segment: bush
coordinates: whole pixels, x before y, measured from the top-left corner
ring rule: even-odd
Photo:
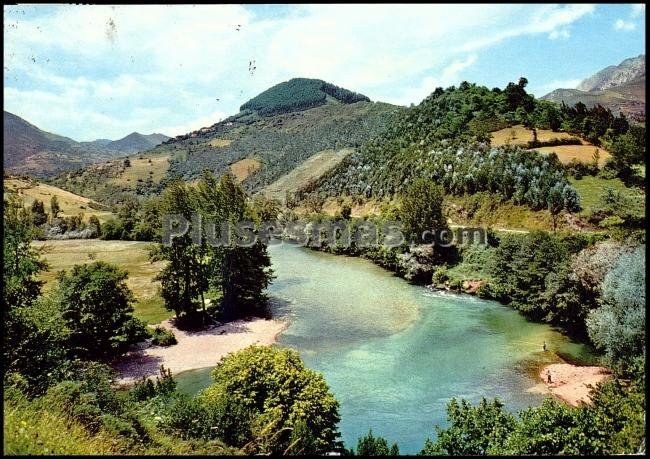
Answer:
[[[152,333],[152,344],[160,346],[168,346],[173,345],[178,343],[172,331],[164,328],[160,326],[157,326]]]
[[[214,383],[199,396],[204,406],[221,419],[219,424],[226,443],[242,446],[250,441],[249,452],[266,453],[283,453],[292,442],[292,432],[300,427],[311,440],[309,445],[303,444],[291,450],[298,454],[303,450],[311,450],[320,455],[339,447],[337,425],[339,420],[338,404],[321,375],[305,367],[296,351],[271,347],[252,346],[223,358],[213,372]],[[229,438],[228,431],[239,433],[240,438]]]

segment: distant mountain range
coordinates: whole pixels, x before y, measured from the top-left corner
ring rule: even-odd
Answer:
[[[599,104],[611,109],[617,115],[620,111],[627,116],[638,121],[645,121],[645,54],[632,58],[626,59],[616,66],[609,66],[584,80],[575,89],[559,88],[541,98],[559,103],[563,102],[570,106],[580,102],[590,107]]]
[[[4,110],[3,165],[5,172],[33,175],[39,177],[46,177],[55,175],[63,171],[80,167],[149,149],[170,138],[162,134],[143,135],[135,132],[119,140],[100,139],[89,142],[78,142],[73,139],[44,131],[18,116]]]

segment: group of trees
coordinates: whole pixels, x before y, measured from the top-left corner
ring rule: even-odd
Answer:
[[[344,103],[352,103],[362,101],[369,101],[368,97],[325,82],[321,80],[301,78],[295,78],[286,82],[280,83],[272,87],[240,106],[240,111],[252,110],[263,116],[270,116],[287,112],[304,110],[326,103],[326,97],[330,96]]]
[[[447,409],[450,426],[446,428],[437,427],[437,437],[435,441],[427,440],[421,454],[429,455],[595,455],[640,453],[644,451],[645,422],[645,397],[643,384],[625,384],[617,380],[608,382],[598,387],[592,395],[592,405],[573,408],[552,399],[545,400],[541,406],[528,408],[516,416],[510,413],[498,399],[490,400],[484,399],[474,406],[464,400],[451,400]]]
[[[163,194],[160,211],[162,215],[181,215],[190,225],[185,234],[173,238],[170,244],[160,244],[152,256],[156,259],[163,259],[169,261],[156,278],[162,283],[161,293],[169,310],[193,320],[199,308],[206,309],[205,294],[209,291],[219,292],[221,300],[218,311],[223,319],[230,320],[238,317],[265,314],[266,298],[264,292],[272,277],[266,246],[260,238],[250,245],[241,235],[235,233],[235,224],[246,221],[252,221],[256,216],[255,210],[248,204],[246,195],[230,174],[223,175],[219,181],[209,172],[205,172],[196,186],[189,186],[179,181],[172,183]],[[208,238],[226,241],[227,235],[230,239],[222,244],[216,244]],[[201,222],[197,222],[197,216],[201,216]],[[229,234],[220,234],[223,229]]]
[[[45,296],[41,294],[42,281],[38,280],[38,275],[48,267],[40,258],[41,253],[30,244],[38,233],[30,213],[15,196],[5,201],[5,212],[3,216],[4,241],[3,300],[3,319],[7,329],[4,339],[4,355],[8,371],[20,372],[37,391],[51,379],[55,380],[67,361],[78,358],[110,358],[120,354],[130,345],[145,338],[148,334],[143,323],[133,317],[133,298],[125,283],[126,274],[114,266],[99,262],[88,265],[75,266],[69,273],[60,272],[58,286]]]
[[[634,242],[599,241],[593,237],[557,235],[536,231],[524,235],[510,234],[502,236],[498,242],[498,246],[492,249],[488,265],[492,279],[480,293],[509,304],[529,317],[560,326],[571,334],[587,338],[606,353],[611,365],[630,368],[645,352],[645,246]]]

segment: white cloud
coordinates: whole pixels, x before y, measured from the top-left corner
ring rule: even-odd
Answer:
[[[570,38],[570,32],[566,29],[559,29],[551,31],[551,32],[548,36],[549,39],[554,40],[561,38],[566,39]]]
[[[462,80],[461,75],[463,70],[467,69],[475,63],[477,59],[477,55],[470,55],[464,59],[452,61],[438,76],[426,76],[421,80],[420,84],[415,87],[407,89],[395,102],[405,105],[412,103],[417,104],[426,97],[438,87],[446,88],[452,85],[458,85]]]
[[[614,24],[614,28],[617,30],[621,30],[628,31],[634,30],[636,28],[636,24],[634,22],[628,21],[621,19],[617,19]]]
[[[5,6],[5,67],[5,108],[43,127],[75,138],[120,137],[134,130],[145,132],[160,131],[172,136],[176,129],[196,129],[199,123],[214,124],[216,115],[233,114],[244,101],[274,84],[296,76],[317,77],[392,103],[417,103],[435,87],[458,84],[483,50],[512,37],[531,35],[566,38],[571,24],[594,11],[591,5],[299,5],[280,17],[256,18],[241,5],[169,6],[59,6],[52,15],[24,19],[9,15]],[[250,75],[248,62],[255,61],[256,71]]]

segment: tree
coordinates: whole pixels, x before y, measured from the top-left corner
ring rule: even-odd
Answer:
[[[61,209],[56,195],[52,195],[50,202],[50,206],[52,218],[57,218],[59,213],[61,212]]]
[[[350,205],[348,204],[344,204],[341,209],[340,216],[343,220],[350,220],[352,210]]]
[[[337,429],[339,404],[331,393],[327,384],[321,375],[305,367],[297,352],[289,349],[253,345],[223,358],[212,372],[213,382],[199,397],[203,405],[211,412],[221,413],[217,426],[236,425],[238,434],[244,437],[221,439],[238,447],[248,444],[247,452],[265,454],[299,453],[300,448],[291,445],[298,439],[291,432],[301,431],[312,452],[321,454],[340,448]]]
[[[547,200],[547,206],[552,218],[553,226],[553,231],[556,231],[557,227],[557,220],[558,216],[564,207],[564,202],[561,185],[557,184],[552,187],[548,195]]]
[[[97,216],[95,215],[91,215],[88,222],[89,226],[93,231],[93,233],[97,236],[101,236],[102,234],[102,227],[100,222]]]
[[[441,187],[426,179],[417,179],[408,187],[402,201],[400,214],[400,218],[404,226],[404,230],[406,234],[412,241],[425,242],[425,232],[429,232],[439,238],[441,231],[448,230],[447,222],[443,214],[443,191]]]
[[[387,440],[382,437],[374,437],[371,429],[368,434],[358,439],[356,450],[356,455],[361,456],[392,456],[399,455],[399,449],[397,444],[395,443],[389,448]]]
[[[44,225],[47,221],[47,215],[44,208],[44,203],[36,199],[32,204],[30,208],[34,225],[37,226]]]
[[[622,254],[614,267],[605,277],[603,284],[603,305],[599,308],[592,311],[587,319],[587,325],[590,338],[597,347],[603,350],[613,363],[628,363],[636,356],[642,355],[645,351],[645,245],[637,247],[634,252]]]
[[[509,435],[515,430],[517,423],[515,417],[504,409],[504,405],[497,399],[490,401],[484,398],[474,407],[464,399],[458,400],[452,398],[447,407],[447,411],[450,427],[443,429],[436,426],[438,436],[435,442],[427,440],[421,454],[426,455],[483,455],[498,454],[502,450]]]
[[[57,367],[66,355],[62,343],[66,342],[66,330],[57,319],[57,312],[50,301],[38,302],[43,282],[37,279],[38,274],[47,268],[47,264],[40,259],[40,252],[31,245],[35,232],[32,213],[23,207],[22,202],[16,195],[10,195],[4,201],[3,226],[3,294],[2,321],[5,328],[3,335],[3,354],[6,372],[19,372],[31,386],[47,386],[47,373]]]
[[[206,246],[202,244],[195,244],[192,240],[191,227],[185,234],[174,238],[168,246],[161,244],[154,256],[169,261],[156,277],[161,283],[161,294],[165,302],[166,309],[175,311],[177,317],[184,313],[192,321],[197,311],[199,296],[204,306],[203,294],[209,289],[209,270],[206,266]],[[179,180],[170,184],[163,194],[161,210],[162,215],[180,215],[190,223],[197,205],[193,190]]]
[[[7,318],[6,314],[14,308],[30,306],[40,294],[43,282],[37,279],[38,274],[47,268],[47,264],[39,258],[40,252],[30,245],[36,234],[31,214],[23,206],[18,197],[10,195],[9,199],[4,199],[3,228],[3,321]]]
[[[234,234],[227,244],[208,248],[209,266],[206,271],[211,287],[222,291],[221,311],[222,317],[227,320],[249,315],[258,315],[263,314],[267,301],[264,291],[272,278],[271,264],[266,245],[258,240],[253,244],[239,244],[243,241]],[[230,174],[225,174],[217,181],[211,173],[204,173],[196,188],[197,206],[205,218],[216,223],[228,222],[232,226],[245,220],[252,220],[256,211],[248,207],[245,193]]]
[[[58,274],[58,293],[62,309],[63,318],[71,332],[70,341],[73,353],[79,356],[94,358],[109,358],[121,354],[131,345],[142,340],[148,336],[145,326],[141,321],[133,317],[133,295],[126,284],[127,274],[116,266],[99,261],[91,264],[74,266],[70,272],[63,271]]]

